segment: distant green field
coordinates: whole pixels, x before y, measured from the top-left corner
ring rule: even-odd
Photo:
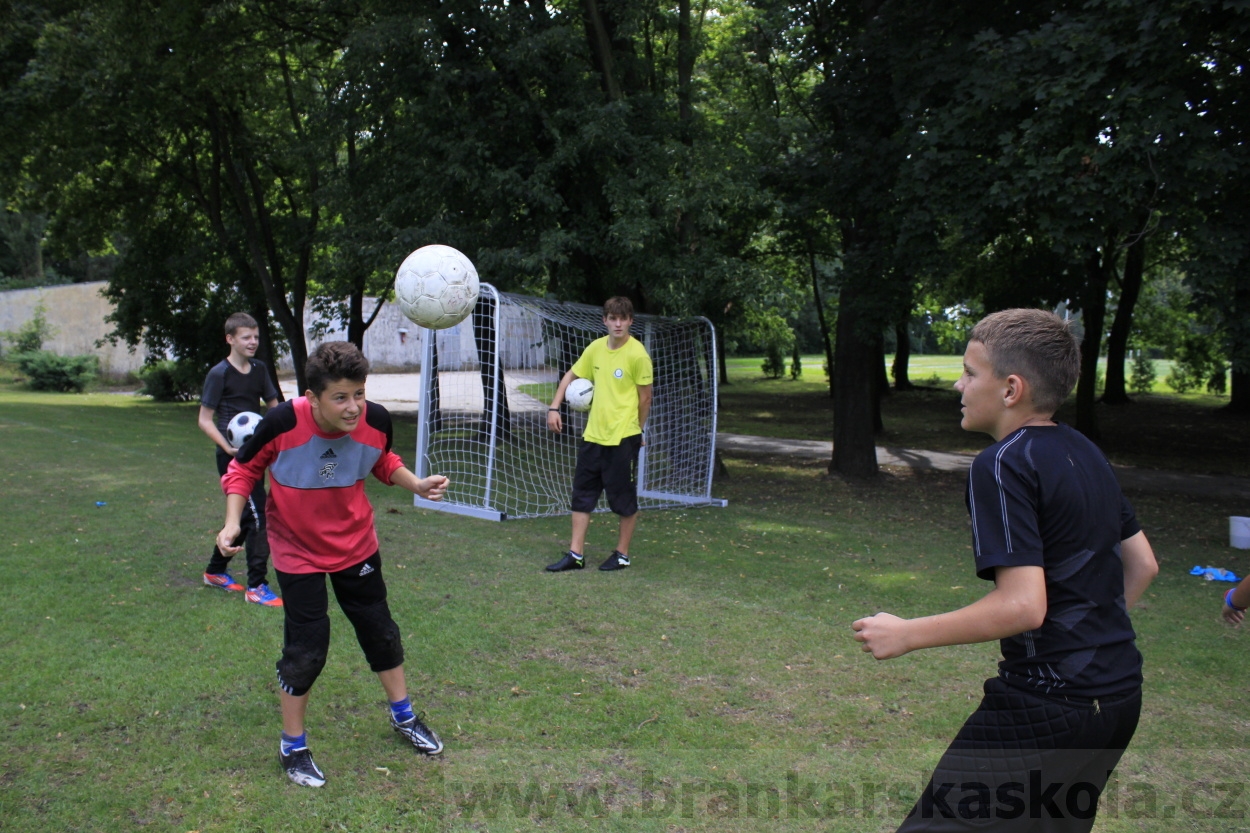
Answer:
[[[908,362],[909,377],[914,384],[954,383],[962,373],[962,356],[930,355],[912,355]],[[738,373],[763,375],[761,367],[764,357],[752,356],[748,357],[731,357],[725,361],[732,380]],[[819,354],[800,356],[804,381],[815,381],[824,379],[824,356]],[[1153,393],[1176,393],[1166,382],[1166,378],[1171,371],[1172,361],[1159,359],[1155,361],[1156,381]],[[888,372],[894,360],[893,354],[887,354],[884,362]],[[1105,374],[1106,358],[1099,361],[1100,372]],[[1126,379],[1131,371],[1126,366]],[[786,363],[788,379],[789,359]]]

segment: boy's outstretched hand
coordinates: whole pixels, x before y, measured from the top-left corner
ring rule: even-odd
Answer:
[[[442,499],[449,485],[449,480],[446,476],[440,475],[430,475],[419,482],[417,489],[417,494],[426,499],[436,501]]]
[[[860,619],[852,623],[856,641],[863,643],[861,650],[871,653],[876,660],[895,658],[909,652],[913,649],[906,644],[905,633],[907,620],[881,611],[873,616]]]

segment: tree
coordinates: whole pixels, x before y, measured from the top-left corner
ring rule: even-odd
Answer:
[[[117,335],[134,344],[141,338],[190,356],[201,349],[197,337],[221,311],[203,298],[225,299],[256,314],[268,354],[275,347],[266,325],[272,314],[292,355],[300,388],[306,354],[304,311],[324,237],[323,182],[339,163],[344,133],[327,118],[344,32],[345,8],[325,9],[313,3],[270,2],[247,6],[153,6],[141,0],[101,0],[81,3],[46,22],[21,82],[26,99],[40,112],[24,171],[53,214],[52,235],[98,251],[113,245],[123,258],[108,292],[117,305]],[[169,323],[152,330],[149,321]]]
[[[1213,19],[1238,15],[1232,9],[1182,0],[1135,3],[1104,1],[1043,9],[1044,19],[1024,22],[1016,31],[985,31],[976,37],[969,52],[970,68],[955,88],[950,106],[929,115],[920,157],[925,180],[938,187],[955,234],[982,246],[1011,234],[1047,248],[1066,264],[1062,272],[1080,277],[1080,289],[1069,295],[1063,281],[1051,284],[1050,302],[1071,299],[1081,308],[1085,332],[1082,373],[1077,395],[1077,426],[1095,436],[1094,387],[1108,293],[1122,254],[1161,226],[1155,217],[1178,223],[1211,192],[1226,165],[1216,155],[1218,133],[1207,104],[1218,99],[1216,77],[1236,75],[1218,44],[1229,42]],[[1128,320],[1139,258],[1133,254],[1119,313]]]

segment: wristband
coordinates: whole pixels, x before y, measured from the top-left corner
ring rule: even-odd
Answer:
[[[560,408],[547,408],[548,412],[558,412]]]
[[[1236,588],[1232,588],[1227,592],[1224,600],[1226,605],[1232,609],[1239,612],[1245,612],[1246,608],[1237,606],[1233,603],[1232,598],[1233,593]]]

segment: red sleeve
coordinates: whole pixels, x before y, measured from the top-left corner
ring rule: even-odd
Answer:
[[[392,485],[391,477],[395,471],[404,465],[401,457],[390,450],[386,450],[379,458],[371,470],[373,475],[379,480],[388,486]]]
[[[221,479],[224,494],[237,494],[246,496],[251,494],[257,482],[262,481],[265,470],[273,458],[272,442],[264,446],[258,453],[245,463],[240,463],[237,457],[231,460],[226,473]]]

